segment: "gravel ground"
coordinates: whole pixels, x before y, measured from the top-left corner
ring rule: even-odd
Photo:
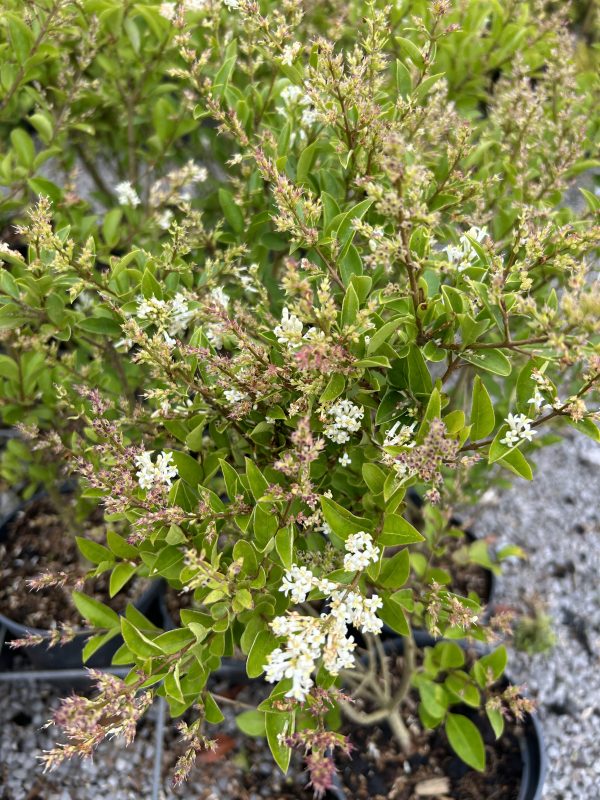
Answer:
[[[513,681],[526,684],[529,693],[536,698],[545,734],[549,766],[544,795],[545,800],[591,800],[600,797],[600,594],[598,580],[600,570],[600,446],[580,435],[574,434],[559,445],[539,451],[537,475],[533,482],[518,480],[511,490],[483,505],[474,527],[478,535],[497,535],[499,544],[513,542],[522,546],[530,554],[527,562],[507,565],[501,580],[497,597],[497,604],[526,606],[530,603],[542,602],[552,620],[557,645],[548,653],[530,656],[523,653],[510,653],[509,668]]]
[[[593,800],[600,795],[600,598],[597,584],[600,571],[600,446],[574,433],[562,443],[539,452],[537,479],[530,483],[520,480],[505,493],[488,492],[477,514],[474,529],[480,535],[495,536],[499,545],[508,542],[519,544],[529,553],[528,561],[507,565],[498,590],[497,604],[525,609],[535,603],[544,605],[553,622],[557,643],[549,653],[537,655],[511,653],[510,670],[514,680],[527,686],[529,693],[537,699],[547,742],[549,765],[544,800]],[[16,686],[0,684],[0,800],[145,800],[150,797],[154,726],[153,715],[142,726],[136,744],[124,751],[117,742],[103,745],[93,763],[65,765],[48,777],[41,776],[35,759],[36,753],[51,746],[53,732],[41,729],[52,707],[65,692],[65,687],[38,684],[36,692],[28,685]],[[182,797],[216,800],[236,800],[222,786],[217,794],[202,791],[202,768],[194,774],[184,793],[173,793],[165,776],[162,797],[166,800]],[[233,721],[227,713],[225,736],[234,732]],[[176,739],[167,733],[167,752]]]

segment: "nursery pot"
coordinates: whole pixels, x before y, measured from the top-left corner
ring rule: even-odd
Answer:
[[[20,648],[19,652],[23,652],[37,669],[67,669],[82,668],[83,664],[83,648],[94,631],[83,630],[76,634],[73,640],[63,645],[59,645],[49,648],[46,643]],[[47,630],[23,625],[0,612],[0,627],[6,629],[8,639],[20,639],[28,635],[49,635]],[[86,662],[85,667],[105,667],[110,665],[113,655],[123,642],[121,636],[117,635],[103,646]],[[134,601],[135,607],[142,613],[146,615],[156,603],[162,587],[159,581],[153,581]],[[29,501],[20,505],[13,511],[0,519],[0,542],[6,540],[9,534],[11,525],[18,515],[32,503],[42,497],[41,492]]]
[[[521,762],[521,780],[515,800],[542,800],[544,780],[547,768],[547,760],[543,735],[540,723],[535,714],[526,714],[523,720],[513,734],[518,742],[519,753]],[[330,793],[331,800],[349,800],[351,796],[349,789],[344,786],[343,769],[334,791]],[[404,642],[400,636],[385,642],[385,650],[389,655],[402,654]],[[419,649],[436,644],[437,640],[423,632],[415,632],[415,641]],[[466,706],[457,706],[455,710],[468,716],[473,715],[473,710]],[[505,677],[502,683],[506,687],[511,683],[510,678]],[[457,642],[461,644],[466,650],[465,642]]]

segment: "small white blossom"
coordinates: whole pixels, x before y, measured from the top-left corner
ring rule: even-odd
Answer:
[[[170,21],[174,20],[176,13],[176,7],[177,7],[175,2],[162,2],[159,8],[159,12],[161,16]]]
[[[226,334],[227,330],[224,325],[217,323],[212,323],[204,326],[204,332],[211,345],[216,349],[222,349],[224,342],[224,335]]]
[[[531,420],[524,414],[515,415],[510,412],[505,420],[509,428],[504,437],[500,442],[510,447],[516,446],[520,441],[525,440],[532,441],[532,437],[536,434],[535,430],[531,429]]]
[[[291,595],[291,598],[294,603],[301,603],[305,601],[308,594],[313,588],[315,584],[315,577],[311,571],[304,566],[292,565],[291,569],[285,573],[280,589],[286,596]]]
[[[143,489],[148,489],[157,484],[161,484],[167,487],[172,486],[172,480],[178,476],[177,468],[172,463],[172,453],[161,452],[158,456],[155,463],[152,462],[152,456],[154,451],[148,451],[135,457],[135,462],[138,469],[136,475],[139,485]]]
[[[405,446],[411,448],[415,446],[415,442],[411,440],[414,434],[414,429],[416,425],[416,421],[409,426],[405,425],[400,426],[400,422],[396,422],[386,434],[383,444],[384,447],[395,446]]]
[[[283,48],[282,61],[282,65],[292,66],[295,59],[299,53],[301,49],[301,45],[299,42],[295,42],[291,45],[287,45]]]
[[[232,405],[242,402],[248,398],[247,394],[235,388],[225,390],[224,395],[227,401]]]
[[[301,120],[302,124],[308,127],[313,125],[318,119],[318,112],[313,108],[306,108],[302,110]]]
[[[380,552],[380,548],[375,545],[371,535],[362,531],[348,537],[345,543],[347,553],[344,558],[344,569],[347,571],[357,571],[366,569],[371,562],[376,562],[379,557]]]
[[[227,6],[230,11],[235,10],[239,8],[239,0],[223,0],[224,5]]]
[[[290,313],[288,308],[284,307],[282,313],[281,324],[275,327],[274,332],[279,343],[284,344],[291,348],[298,345],[302,340],[302,334],[303,324],[296,315]]]
[[[352,462],[347,452],[344,452],[342,456],[338,460],[339,463],[344,467],[345,467],[351,464]]]
[[[211,300],[217,305],[221,306],[224,309],[228,309],[229,297],[221,287],[215,287],[210,293]]]
[[[359,432],[364,413],[364,409],[354,404],[346,398],[338,401],[326,412],[328,416],[334,419],[329,423],[324,430],[325,436],[336,443],[341,444],[348,442],[350,438],[349,434]]]
[[[467,234],[462,234],[459,241],[459,245],[449,245],[445,248],[448,260],[461,271],[465,269],[479,257],[468,237],[475,240],[479,243],[483,242],[488,235],[487,226],[482,227],[472,226],[467,232]]]
[[[174,217],[173,211],[169,209],[165,209],[162,213],[158,215],[157,219],[157,223],[160,228],[167,231],[170,227]]]
[[[117,199],[120,205],[128,205],[134,208],[140,205],[141,201],[137,192],[129,181],[124,181],[115,186],[115,192],[117,196]]]

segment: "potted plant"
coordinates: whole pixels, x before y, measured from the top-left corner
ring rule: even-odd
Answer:
[[[560,15],[533,20],[524,1],[505,11],[483,2],[418,4],[391,9],[356,2],[340,20],[324,21],[318,9],[303,19],[298,9],[233,1],[199,10],[188,3],[154,9],[177,30],[178,61],[169,74],[181,84],[182,109],[205,124],[215,163],[230,182],[197,201],[157,246],[131,249],[105,262],[72,231],[55,227],[48,204],[40,202],[27,234],[43,246],[32,260],[59,298],[71,279],[101,301],[92,313],[98,345],[109,339],[140,380],[129,409],[101,384],[64,396],[73,435],[56,444],[88,487],[86,494],[105,503],[108,521],[130,525],[126,561],[194,595],[177,628],[163,632],[139,618],[109,619],[95,607],[88,616],[100,637],[120,633],[124,640],[114,663],[136,663],[125,682],[103,678],[98,696],[68,700],[57,715],[70,740],[45,757],[49,766],[74,753],[89,754],[105,733],[131,732],[155,693],[165,697],[175,717],[194,706],[198,718],[185,729],[189,747],[176,772],[180,779],[208,740],[204,727],[222,716],[208,680],[226,657],[240,657],[250,678],[264,677],[275,688],[241,724],[265,734],[276,762],[285,770],[295,747],[307,754],[314,789],[322,794],[334,782],[333,754],[348,747],[345,733],[327,730],[325,708],[334,703],[359,725],[387,724],[406,758],[429,729],[476,771],[486,770],[484,739],[501,735],[506,713],[515,720],[529,707],[513,688],[498,687],[505,665],[505,650],[464,652],[453,640],[491,641],[497,621],[484,619],[480,601],[439,582],[423,560],[439,556],[438,533],[445,532],[456,502],[471,499],[498,474],[533,478],[530,452],[554,439],[543,434],[569,424],[597,441],[598,326],[596,285],[586,280],[598,244],[598,198],[584,189],[581,212],[557,205],[570,179],[590,166],[598,122],[593,103],[598,77],[575,73]],[[1,318],[7,329],[35,327],[30,296],[5,290]],[[434,511],[422,533],[405,515],[408,490],[415,487]],[[402,650],[386,651],[379,636],[385,623],[403,639]],[[412,626],[424,624],[439,641],[415,648]],[[31,431],[39,446],[50,439]]]

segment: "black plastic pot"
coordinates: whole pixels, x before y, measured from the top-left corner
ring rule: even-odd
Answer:
[[[34,666],[39,669],[71,669],[83,667],[82,650],[94,631],[82,630],[73,640],[65,645],[49,648],[45,643],[18,649],[21,653],[25,654]],[[21,639],[28,635],[48,636],[49,631],[23,625],[0,613],[0,626],[6,629],[8,639]],[[91,667],[105,667],[110,665],[113,655],[123,643],[121,636],[116,636],[99,649],[84,665]],[[135,607],[146,616],[156,604],[163,587],[159,581],[152,581],[134,602]],[[31,503],[43,496],[41,492],[26,503],[22,504],[0,520],[0,542],[7,537],[10,525],[19,513]]]
[[[527,714],[519,727],[518,740],[522,761],[522,769],[521,784],[516,800],[542,800],[544,783],[547,770],[547,757],[542,727],[537,716],[533,714]],[[418,648],[433,646],[439,641],[423,631],[414,631],[413,635]],[[398,636],[394,639],[388,639],[383,646],[388,654],[396,653],[401,654],[403,650],[403,638]],[[338,781],[334,791],[330,793],[331,800],[349,800],[349,795],[345,792],[342,782]],[[507,686],[511,683],[510,676],[504,676],[503,684]],[[467,649],[467,643],[459,640],[457,643]],[[472,710],[465,706],[464,713],[469,714]],[[484,649],[479,645],[474,646],[480,652]]]

